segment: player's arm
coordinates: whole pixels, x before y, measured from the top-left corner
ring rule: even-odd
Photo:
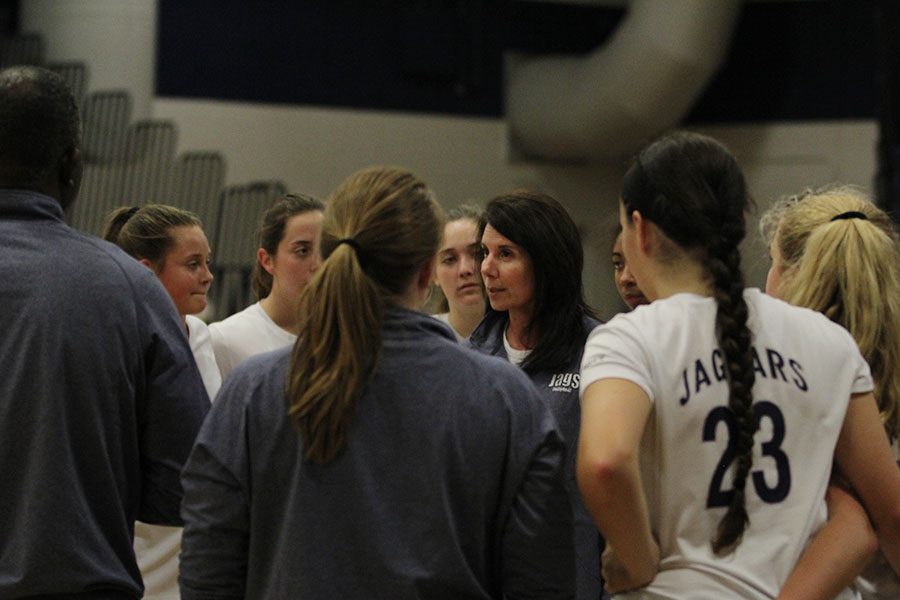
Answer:
[[[900,576],[900,472],[894,459],[880,418],[874,397],[871,393],[855,394],[851,399],[835,451],[835,459],[842,473],[846,475],[874,524],[882,551],[895,572]]]
[[[829,600],[834,598],[853,582],[877,550],[878,541],[865,510],[853,494],[833,483],[827,490],[828,522],[814,537],[789,576],[777,600]]]
[[[242,379],[233,377],[223,388],[205,422],[183,471],[184,499],[181,509],[185,525],[183,533],[179,570],[180,597],[184,600],[240,599],[245,597],[250,544],[249,447],[248,422],[243,400],[250,394]]]
[[[621,580],[612,584],[617,591],[642,587],[650,583],[657,573],[659,560],[659,549],[651,534],[647,505],[640,477],[639,464],[640,443],[652,406],[649,398],[641,387],[625,379],[610,378],[597,380],[584,391],[582,402],[582,418],[578,449],[577,472],[579,487],[590,513],[615,556],[621,571]]]

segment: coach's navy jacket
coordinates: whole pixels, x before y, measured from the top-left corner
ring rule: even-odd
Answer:
[[[552,372],[540,372],[529,375],[541,396],[554,415],[566,441],[567,457],[565,472],[567,488],[570,496],[574,515],[577,577],[577,599],[582,600],[597,600],[602,597],[603,589],[600,571],[600,555],[603,545],[603,541],[581,497],[577,484],[575,466],[580,426],[580,403],[579,399],[580,369],[583,351],[572,357],[568,364]],[[468,339],[468,344],[478,351],[508,360],[503,340],[507,322],[507,312],[489,312]],[[601,323],[585,314],[582,318],[585,341],[589,333]]]

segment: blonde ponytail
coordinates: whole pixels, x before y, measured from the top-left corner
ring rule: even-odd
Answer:
[[[887,432],[894,439],[900,432],[900,371],[894,368],[900,358],[900,254],[897,230],[890,217],[856,189],[849,187],[833,187],[812,191],[781,201],[765,215],[762,224],[770,243],[777,243],[782,259],[782,282],[779,294],[785,301],[821,312],[850,332],[871,369],[875,385],[875,393]]]

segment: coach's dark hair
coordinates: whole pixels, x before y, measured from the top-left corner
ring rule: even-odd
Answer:
[[[324,204],[319,200],[310,196],[299,194],[287,194],[278,198],[273,205],[263,213],[256,235],[256,246],[263,249],[271,256],[275,256],[279,244],[283,237],[286,224],[291,217],[312,211],[324,212]],[[252,281],[252,288],[257,299],[265,298],[270,294],[273,282],[272,277],[257,261],[254,265]]]
[[[5,179],[28,188],[44,182],[54,176],[53,170],[57,168],[65,154],[78,148],[80,144],[80,121],[75,100],[69,88],[61,76],[42,67],[19,66],[0,71],[0,162],[6,172]]]
[[[733,496],[711,545],[717,554],[729,553],[740,542],[749,519],[745,504],[745,484],[752,462],[753,437],[758,427],[752,410],[754,375],[751,345],[751,333],[747,325],[748,309],[743,297],[744,279],[740,266],[741,257],[738,245],[745,235],[745,216],[750,203],[743,175],[735,159],[723,145],[709,137],[687,132],[675,132],[651,144],[640,153],[624,178],[622,200],[627,218],[631,221],[634,210],[655,224],[669,240],[705,264],[717,304],[716,335],[725,360],[729,392],[728,406],[735,418],[735,468],[733,474]]]
[[[595,316],[593,310],[585,302],[582,282],[583,250],[580,232],[568,213],[557,200],[546,194],[522,190],[492,198],[484,210],[479,227],[478,240],[482,237],[487,224],[523,249],[530,259],[534,278],[534,305],[532,317],[526,327],[526,333],[537,332],[537,343],[521,366],[528,374],[563,367],[582,352],[587,334],[583,325],[583,315]],[[488,316],[495,312],[488,306]]]

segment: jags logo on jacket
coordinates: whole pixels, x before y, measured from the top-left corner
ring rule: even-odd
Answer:
[[[577,373],[558,373],[551,376],[548,386],[555,392],[561,392],[570,393],[578,390],[580,383],[580,374],[576,372]]]

